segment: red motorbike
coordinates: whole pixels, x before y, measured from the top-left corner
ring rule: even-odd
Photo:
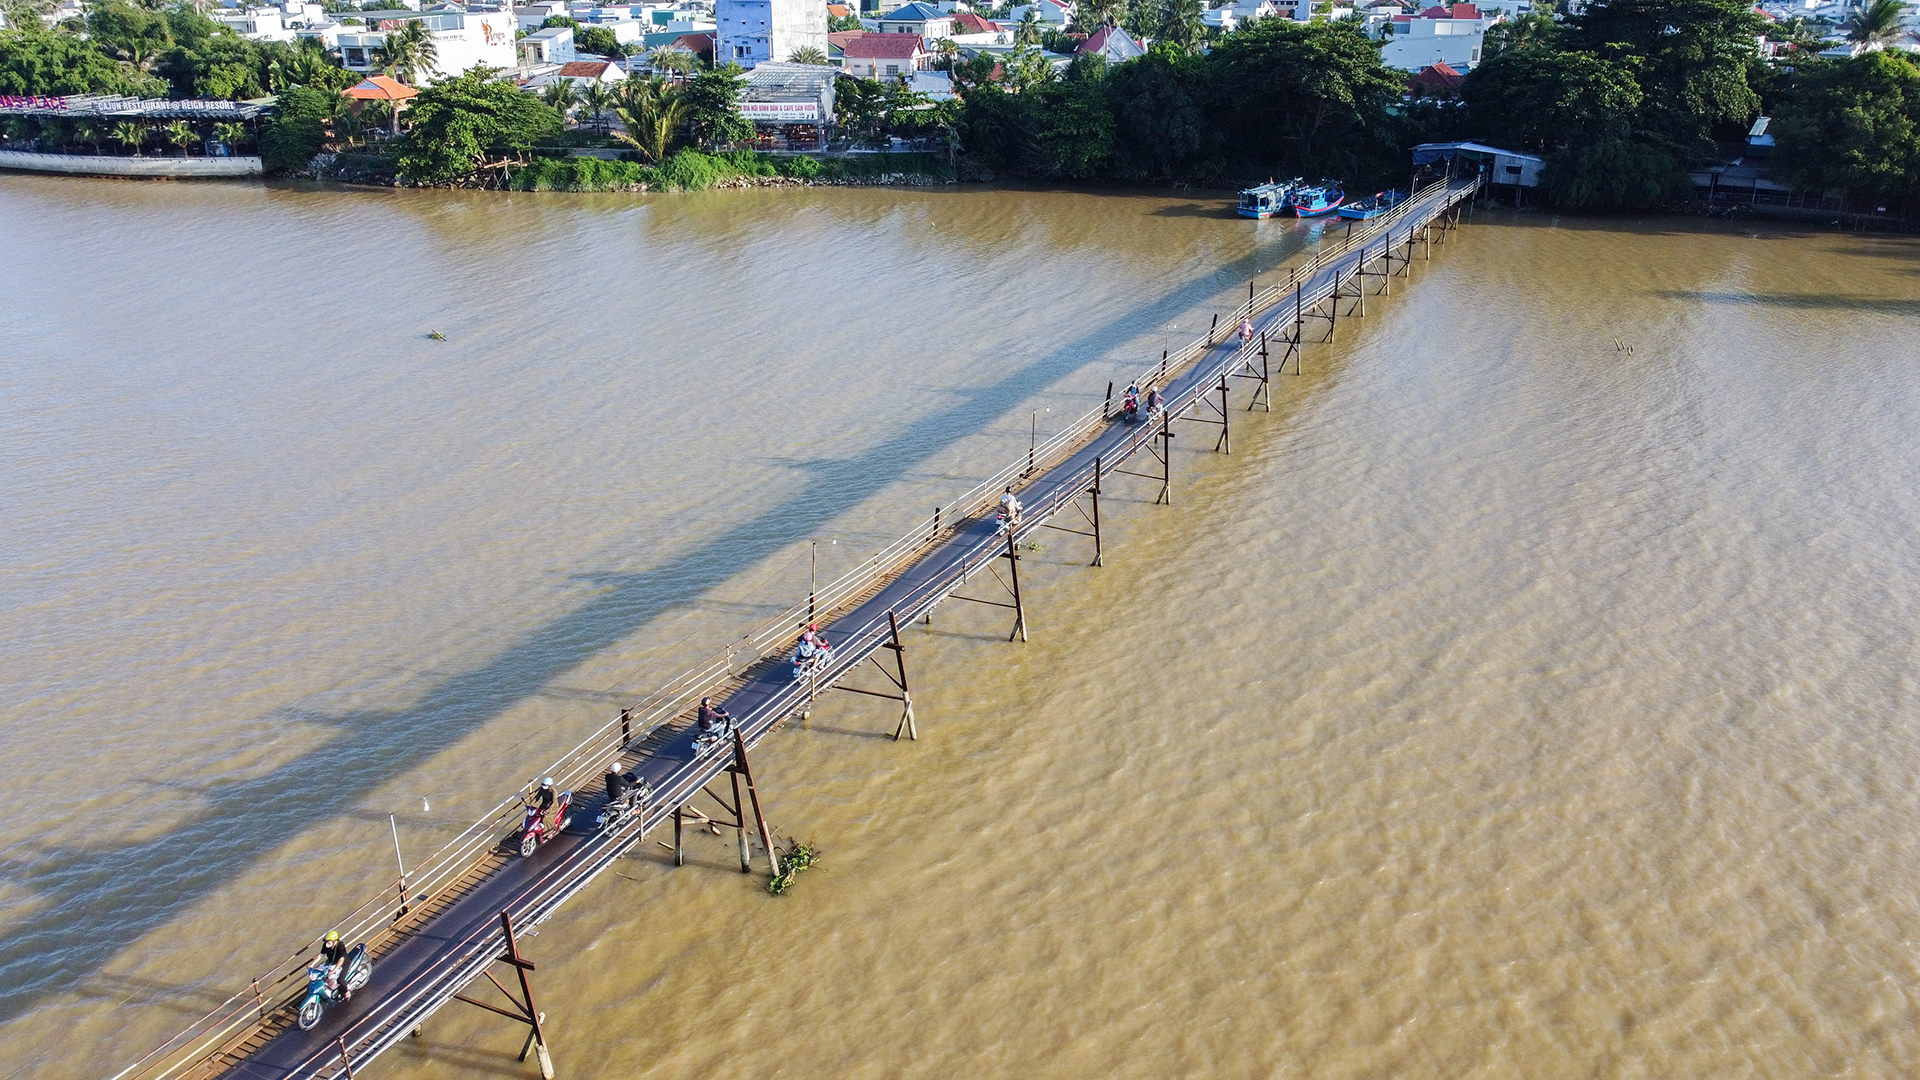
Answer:
[[[518,851],[522,857],[529,857],[543,844],[561,833],[570,823],[571,791],[561,791],[552,810],[551,825],[548,818],[530,798],[523,797],[526,813],[521,827]]]

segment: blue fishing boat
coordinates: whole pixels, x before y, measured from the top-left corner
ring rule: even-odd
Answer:
[[[1322,217],[1335,213],[1344,200],[1344,191],[1335,184],[1324,184],[1317,186],[1300,188],[1294,191],[1289,200],[1289,207],[1295,216],[1303,218]]]
[[[1270,182],[1241,191],[1238,212],[1241,216],[1263,219],[1283,212],[1288,208],[1291,195],[1303,182],[1298,178],[1284,182]]]
[[[1341,206],[1337,212],[1343,218],[1359,220],[1367,220],[1384,214],[1405,200],[1406,194],[1397,190],[1390,190]]]

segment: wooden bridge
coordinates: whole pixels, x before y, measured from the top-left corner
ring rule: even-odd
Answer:
[[[1214,450],[1231,453],[1232,413],[1271,406],[1272,377],[1298,365],[1308,340],[1331,341],[1341,319],[1364,315],[1367,297],[1383,294],[1454,227],[1479,180],[1437,181],[1263,289],[1250,284],[1248,301],[1191,344],[1164,357],[1138,380],[1162,388],[1167,405],[1156,417],[1123,421],[1109,385],[1107,401],[993,476],[850,573],[628,709],[544,771],[577,793],[572,828],[524,859],[509,849],[522,815],[518,794],[505,800],[429,860],[332,926],[348,941],[366,940],[375,965],[371,984],[306,1032],[292,1022],[319,939],[304,944],[198,1021],[117,1075],[114,1080],[237,1077],[282,1080],[350,1078],[451,999],[476,1005],[529,1028],[521,1059],[536,1052],[543,1076],[553,1073],[528,962],[519,954],[514,931],[535,926],[657,829],[671,822],[677,858],[686,822],[734,828],[743,871],[751,870],[756,845],[777,873],[778,855],[762,815],[748,755],[769,732],[834,687],[897,700],[902,710],[893,736],[918,738],[900,626],[950,598],[1005,607],[1012,621],[1009,641],[1028,632],[1020,587],[1020,540],[1041,528],[1084,535],[1095,566],[1102,561],[1100,498],[1103,481],[1117,473],[1160,481],[1159,502],[1172,501],[1171,446],[1184,429],[1215,437]],[[640,813],[604,832],[593,829],[605,766],[616,758],[651,789]],[[788,660],[792,641],[809,620],[823,624],[833,642],[830,660],[814,679],[796,681]],[[714,696],[737,720],[732,740],[696,753],[692,715],[704,695]],[[993,513],[999,493],[1011,483],[1025,508],[1017,528],[1000,530]],[[869,666],[885,677],[878,690],[843,685],[843,679]],[[484,978],[500,991],[481,1000],[462,992]],[[990,599],[961,595],[961,588],[997,588]],[[1243,407],[1233,406],[1235,386],[1251,387]],[[1238,334],[1244,319],[1258,324],[1251,341]],[[689,805],[704,792],[717,813]],[[1078,512],[1069,526],[1052,523],[1070,508]],[[507,984],[491,969],[505,965]]]

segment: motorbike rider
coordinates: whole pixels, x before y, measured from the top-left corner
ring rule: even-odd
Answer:
[[[344,1000],[350,993],[339,982],[347,955],[349,951],[337,930],[329,930],[325,936],[322,947],[316,960],[316,966],[323,966],[326,970],[326,987]]]
[[[554,806],[556,799],[552,778],[548,776],[541,778],[537,791],[529,805],[536,807],[540,818],[543,822],[547,814]]]
[[[1008,485],[999,501],[1001,517],[1009,523],[1017,525],[1020,519],[1021,505],[1014,493],[1012,485]]]
[[[703,697],[697,712],[696,721],[701,735],[706,736],[716,735],[724,731],[733,718],[727,711],[713,704],[710,697]]]
[[[1130,420],[1138,412],[1140,389],[1136,383],[1130,383],[1125,391],[1123,401],[1123,411]]]
[[[1157,418],[1164,405],[1164,399],[1157,388],[1157,384],[1150,384],[1146,392],[1146,403],[1148,410],[1150,422]]]
[[[1239,333],[1243,344],[1250,344],[1254,335],[1254,328],[1250,320],[1251,319],[1243,320],[1239,329]]]
[[[608,763],[605,779],[607,791],[607,802],[609,806],[619,803],[628,789],[629,781],[620,769],[620,762],[617,757]]]

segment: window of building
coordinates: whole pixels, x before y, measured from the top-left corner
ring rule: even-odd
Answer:
[[[885,74],[889,76],[897,76],[899,73],[899,66],[896,64],[887,64],[885,70]]]

